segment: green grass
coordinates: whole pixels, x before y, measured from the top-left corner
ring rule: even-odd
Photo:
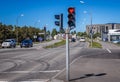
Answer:
[[[92,44],[92,48],[102,48],[102,45],[101,44],[97,42],[93,42]],[[90,45],[89,45],[91,48],[91,43],[89,41]]]
[[[55,43],[52,45],[50,45],[43,48],[53,48],[63,45],[67,44],[66,43],[65,39],[64,41],[63,39],[62,41]]]

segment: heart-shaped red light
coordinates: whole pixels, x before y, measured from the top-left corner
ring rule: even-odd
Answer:
[[[74,8],[70,7],[72,8],[68,8],[68,12],[70,13],[74,13]]]

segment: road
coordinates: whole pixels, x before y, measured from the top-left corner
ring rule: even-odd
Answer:
[[[37,45],[35,47],[31,48],[26,48],[10,49],[0,50],[0,80],[3,81],[39,81],[46,81],[52,78],[56,78],[59,74],[59,73],[65,69],[66,60],[65,56],[66,57],[65,53],[66,53],[65,49],[65,45],[57,48],[45,49],[40,46],[41,45],[48,45],[45,43]],[[98,49],[86,48],[88,47],[88,43],[86,42],[71,42],[70,45],[70,59],[71,65],[78,57],[93,58],[99,58],[104,59],[102,58],[109,59],[118,59],[120,58],[119,53],[120,53],[119,49],[110,49],[106,48],[102,49]]]
[[[102,49],[96,48],[85,48],[80,51],[82,52],[78,54],[80,55],[79,57],[75,59],[73,63],[71,63],[70,68],[70,82],[119,82],[120,80],[120,71],[119,73],[120,69],[120,47],[111,43],[105,42],[101,42],[101,43],[103,47]],[[67,81],[66,80],[66,70],[64,69],[61,73],[56,76],[55,79],[58,79],[64,82],[69,82]]]
[[[65,68],[65,53],[66,53],[65,49],[65,45],[57,48],[47,49],[46,49],[39,47],[41,46],[36,46],[33,48],[24,48],[12,49],[14,50],[10,49],[1,50],[0,55],[0,80],[5,81],[3,80],[12,81],[20,81],[37,80],[47,80],[53,77],[59,72],[63,69]],[[81,49],[87,47],[87,44],[85,43],[73,42],[75,43],[70,43],[70,59],[71,61],[78,57]],[[44,45],[46,45],[45,43]]]

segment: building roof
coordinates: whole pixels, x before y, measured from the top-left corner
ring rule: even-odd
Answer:
[[[108,24],[120,24],[120,23],[105,23]]]

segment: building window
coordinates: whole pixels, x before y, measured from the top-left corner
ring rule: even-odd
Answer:
[[[106,32],[108,32],[108,26],[106,26]]]
[[[112,24],[112,29],[114,29],[114,24]]]

